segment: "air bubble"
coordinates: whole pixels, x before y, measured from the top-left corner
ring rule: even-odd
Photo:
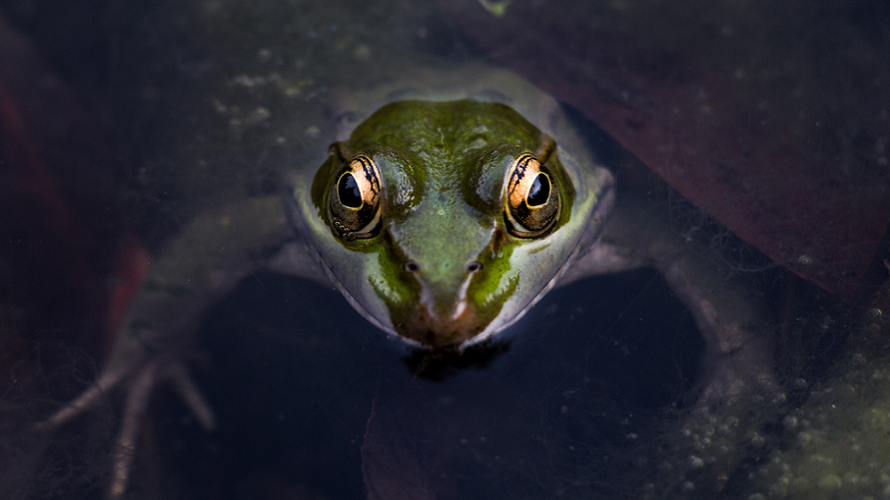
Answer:
[[[766,441],[764,437],[760,435],[755,433],[751,439],[751,443],[753,446],[758,448],[764,446]]]
[[[806,431],[804,431],[799,433],[797,437],[799,442],[804,445],[808,444],[809,443],[813,440],[813,437],[811,433]]]

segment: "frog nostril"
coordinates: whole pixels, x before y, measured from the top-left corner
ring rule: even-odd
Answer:
[[[419,264],[413,261],[409,261],[404,264],[404,268],[407,272],[411,273],[415,273],[419,271],[421,269],[420,268]]]
[[[475,273],[481,270],[483,266],[482,265],[482,264],[476,261],[472,261],[474,262],[469,263],[467,267],[467,271],[470,273]]]

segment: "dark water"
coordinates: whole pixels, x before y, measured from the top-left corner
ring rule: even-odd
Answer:
[[[367,498],[367,483],[396,482],[394,499],[505,498],[881,498],[890,483],[890,462],[882,451],[890,423],[885,316],[890,308],[881,257],[860,277],[847,298],[830,293],[790,273],[681,200],[677,192],[643,174],[621,171],[625,184],[651,190],[689,233],[703,235],[739,270],[738,277],[767,304],[766,321],[775,326],[775,362],[780,392],[753,396],[737,406],[692,415],[704,348],[691,317],[655,272],[643,271],[582,281],[548,295],[498,342],[465,366],[444,366],[435,377],[415,377],[408,350],[385,338],[334,290],[272,274],[254,274],[207,314],[193,371],[218,417],[218,430],[205,433],[174,392],[164,388],[155,395],[138,447],[128,498]],[[463,10],[487,16],[474,2],[441,6],[404,2],[93,2],[62,6],[54,2],[5,0],[0,9],[46,63],[11,101],[29,119],[27,132],[49,172],[37,177],[4,108],[3,234],[0,359],[1,498],[103,498],[123,396],[114,392],[94,409],[52,432],[34,432],[33,425],[76,396],[97,376],[110,343],[103,335],[112,287],[122,280],[117,262],[135,236],[150,251],[160,251],[195,214],[232,198],[274,192],[281,172],[300,167],[320,137],[330,94],[338,87],[408,69],[407,60],[465,62],[502,57],[510,43],[467,34]],[[590,26],[606,27],[695,64],[755,111],[786,139],[842,173],[836,192],[851,200],[888,186],[890,12],[883,3],[757,2],[721,5],[692,1],[585,3]],[[633,163],[624,147],[601,140],[604,158]],[[552,19],[529,19],[529,28],[560,25],[564,20],[555,12]],[[888,252],[870,236],[847,244]],[[874,225],[886,225],[886,204],[874,205]],[[583,128],[596,130],[583,111],[571,111]],[[48,88],[67,88],[64,98],[47,99]],[[58,86],[45,84],[50,71],[58,75]],[[7,40],[9,52],[25,51]],[[30,165],[23,175],[14,162]]]

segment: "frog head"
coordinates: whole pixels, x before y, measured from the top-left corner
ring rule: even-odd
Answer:
[[[458,349],[485,339],[515,322],[553,286],[578,250],[597,237],[603,221],[596,213],[608,185],[592,166],[581,165],[549,137],[508,106],[502,104],[463,100],[447,102],[404,101],[387,104],[358,125],[348,139],[331,145],[329,155],[308,186],[297,186],[293,194],[307,235],[329,277],[358,311],[379,327],[412,344],[438,349]]]

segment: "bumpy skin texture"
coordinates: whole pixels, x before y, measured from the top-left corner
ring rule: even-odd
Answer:
[[[351,92],[334,116],[340,127],[328,157],[313,160],[316,167],[295,173],[282,201],[276,197],[243,200],[196,217],[164,251],[131,308],[113,354],[99,379],[86,393],[46,421],[44,426],[57,426],[90,407],[108,391],[121,386],[127,393],[127,405],[119,436],[109,497],[124,493],[138,432],[150,396],[161,381],[171,381],[207,428],[214,426],[212,413],[188,375],[186,364],[200,319],[210,307],[248,274],[261,267],[338,287],[353,306],[374,324],[406,341],[436,349],[457,349],[494,334],[516,321],[550,289],[592,275],[648,266],[659,269],[679,298],[690,308],[709,347],[701,401],[714,404],[731,400],[744,387],[770,386],[772,379],[765,343],[747,323],[757,312],[751,297],[727,284],[719,259],[703,258],[698,246],[679,237],[660,216],[633,199],[620,200],[615,210],[612,174],[597,165],[557,103],[549,96],[510,73],[485,67],[467,67],[459,71],[413,71],[410,85],[390,84],[364,92]],[[505,183],[516,156],[534,153],[548,170],[562,205],[553,227],[531,239],[512,234],[504,217]],[[377,162],[385,205],[372,238],[348,240],[335,228],[328,208],[343,167],[359,155]]]

